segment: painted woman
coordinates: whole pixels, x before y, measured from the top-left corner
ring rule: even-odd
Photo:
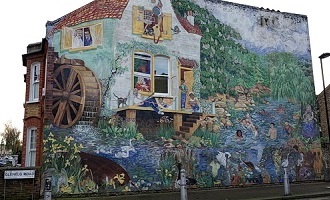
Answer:
[[[306,108],[306,109],[303,115],[302,130],[302,136],[306,138],[314,138],[317,134],[317,130],[316,128],[314,114],[311,105],[307,105]]]

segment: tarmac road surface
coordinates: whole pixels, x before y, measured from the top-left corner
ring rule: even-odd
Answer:
[[[292,199],[315,200],[330,200],[330,182],[303,182],[299,183],[290,184],[290,195],[284,195],[284,187],[282,184],[270,185],[256,185],[244,187],[235,188],[231,187],[227,188],[211,189],[188,189],[188,200],[281,200]],[[71,197],[69,198],[52,198],[59,200],[72,200],[76,199],[83,200],[152,200],[180,200],[181,196],[179,191],[174,192],[169,192],[165,193],[161,192],[146,192],[126,194],[122,194],[114,196],[93,197],[91,196],[82,198],[81,196],[76,198]]]

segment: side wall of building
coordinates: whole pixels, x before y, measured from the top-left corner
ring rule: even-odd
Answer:
[[[202,188],[281,183],[284,179],[283,165],[288,168],[290,181],[324,180],[322,155],[317,117],[314,112],[316,105],[307,21],[307,16],[271,11],[227,2],[174,0],[170,2],[131,0],[119,17],[98,19],[61,27],[48,37],[52,44],[47,56],[47,80],[45,102],[44,145],[42,159],[45,174],[54,179],[53,195],[80,193],[173,190],[177,189],[180,169],[185,169],[192,187]],[[155,38],[150,27],[154,20],[165,20],[161,37]],[[92,34],[93,42],[76,44],[72,41],[76,34]],[[152,82],[146,89],[138,90],[136,80],[141,77]],[[180,83],[183,76],[186,80],[186,86],[195,96],[182,92],[184,85]],[[155,87],[159,82],[165,92],[155,95]],[[164,19],[154,16],[162,8]],[[153,70],[158,67],[166,72],[159,74]],[[179,99],[177,106],[171,107],[175,99]],[[142,63],[146,67],[141,70],[136,66]],[[172,37],[163,30],[171,30]],[[159,24],[154,24],[154,32]],[[184,105],[178,104],[186,101]]]

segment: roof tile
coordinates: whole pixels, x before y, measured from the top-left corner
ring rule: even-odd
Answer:
[[[195,24],[194,26],[185,18],[176,13],[176,15],[180,23],[187,32],[197,34],[202,36],[202,33],[199,27]]]
[[[73,26],[84,22],[111,17],[112,18],[119,18],[119,20],[122,16],[123,12],[127,5],[129,0],[95,0],[79,8],[56,20],[54,21],[59,21],[54,23],[54,27],[52,31],[54,32],[62,28],[63,27]],[[53,22],[49,22],[50,24]]]
[[[180,63],[181,63],[181,65],[185,67],[192,68],[197,67],[197,62],[195,60],[191,60],[186,58],[178,58]]]
[[[130,0],[95,0],[69,13],[58,19],[51,22],[46,23],[50,25],[54,25],[52,32],[53,33],[63,28],[64,27],[68,27],[76,25],[81,23],[100,19],[109,18],[116,18],[120,19],[129,1]],[[176,15],[179,21],[184,28],[187,32],[202,35],[201,31],[197,25],[193,26],[193,25],[189,23],[187,19],[177,14]]]

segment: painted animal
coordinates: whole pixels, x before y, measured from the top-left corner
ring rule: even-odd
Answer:
[[[127,102],[128,98],[126,97],[119,97],[114,93],[113,92],[114,95],[117,99],[117,104],[118,108],[121,107],[127,106]]]
[[[126,150],[131,151],[136,152],[136,151],[133,145],[132,146],[132,141],[135,139],[130,139],[129,141],[129,145],[127,146],[122,146],[121,149],[123,151],[128,151]]]
[[[129,156],[130,151],[135,152],[136,152],[136,151],[133,145],[132,144],[132,140],[134,139],[130,139],[129,141],[129,145],[127,146],[123,146],[121,147],[121,151],[120,151],[116,153],[115,152],[115,157],[118,158],[128,158]]]
[[[231,156],[232,155],[228,152],[220,152],[220,150],[216,156],[216,158],[220,164],[221,165],[225,167],[226,169],[227,165],[227,162],[228,160]]]

